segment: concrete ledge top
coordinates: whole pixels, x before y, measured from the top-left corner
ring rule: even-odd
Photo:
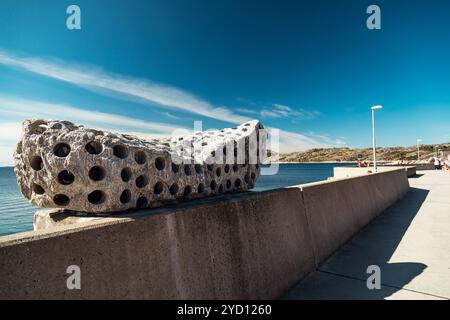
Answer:
[[[300,188],[302,191],[304,187],[310,187],[322,185],[341,181],[344,181],[356,179],[366,176],[375,175],[381,175],[386,174],[389,172],[396,171],[400,171],[404,172],[406,167],[401,167],[403,168],[396,167],[398,168],[388,168],[385,170],[374,173],[370,173],[352,176],[348,177],[336,178],[314,182],[297,185],[290,186],[285,188]]]

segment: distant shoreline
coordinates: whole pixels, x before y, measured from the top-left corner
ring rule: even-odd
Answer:
[[[262,163],[265,165],[272,164],[342,164],[357,164],[357,161],[313,161],[309,162],[301,161],[273,161],[271,162],[266,162]]]

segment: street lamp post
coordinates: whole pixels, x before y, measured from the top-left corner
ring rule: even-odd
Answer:
[[[420,160],[420,147],[419,143],[423,140],[421,139],[417,139],[417,162],[421,161]]]
[[[381,105],[376,105],[371,107],[372,113],[372,123],[373,147],[373,162],[374,172],[377,172],[376,159],[376,146],[375,129],[375,120],[374,116],[375,114],[375,110],[383,109]]]

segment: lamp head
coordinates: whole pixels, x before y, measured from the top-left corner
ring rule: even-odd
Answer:
[[[374,110],[378,110],[383,108],[383,106],[381,105],[374,105],[376,106],[372,106],[371,109]]]

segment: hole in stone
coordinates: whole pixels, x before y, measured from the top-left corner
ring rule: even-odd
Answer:
[[[226,164],[224,169],[225,173],[228,173],[230,169],[230,166],[227,164]]]
[[[163,191],[163,184],[161,182],[157,182],[154,186],[154,194],[161,194]]]
[[[233,167],[233,171],[236,172],[238,171],[239,167],[237,164],[234,164]]]
[[[163,170],[165,167],[165,162],[164,158],[160,157],[157,157],[155,160],[155,167],[159,170]]]
[[[146,197],[142,196],[138,198],[136,203],[136,207],[139,208],[144,208],[148,206],[148,199]]]
[[[186,164],[184,166],[184,171],[186,175],[191,175],[191,169],[190,165]]]
[[[75,177],[74,176],[72,173],[66,170],[62,170],[58,175],[58,182],[63,185],[69,185],[74,182]]]
[[[248,184],[250,180],[250,177],[247,173],[244,177],[245,182]]]
[[[174,173],[178,173],[180,168],[181,167],[177,164],[173,163],[171,164],[172,170]]]
[[[245,128],[243,128],[242,131],[245,132],[248,130]]]
[[[170,186],[169,190],[172,195],[176,195],[179,189],[178,185],[175,183],[174,183]]]
[[[207,142],[202,142],[202,146],[206,146],[207,144]]]
[[[54,203],[59,206],[66,206],[68,205],[70,201],[69,197],[63,194],[58,194],[53,197],[53,199]]]
[[[56,123],[52,124],[50,128],[53,129],[58,129],[56,130],[62,129],[63,125],[62,124],[58,122],[59,123]]]
[[[217,177],[220,177],[221,173],[221,169],[219,166],[216,170],[216,173]]]
[[[121,159],[124,159],[128,157],[128,150],[125,146],[121,145],[115,145],[113,148],[113,154],[117,157]]]
[[[221,194],[224,190],[224,188],[222,184],[219,186],[219,191]]]
[[[100,181],[104,179],[106,174],[106,172],[104,168],[100,166],[93,166],[89,171],[89,176],[91,180],[96,181]]]
[[[212,164],[208,164],[207,167],[208,170],[211,171],[213,170],[214,166]]]
[[[254,182],[256,178],[256,174],[252,172],[251,174],[251,178]]]
[[[33,183],[32,188],[33,192],[39,195],[41,195],[45,193],[45,191],[40,185]]]
[[[88,201],[92,204],[100,204],[104,202],[106,197],[103,191],[99,190],[95,190],[88,195]]]
[[[202,166],[199,164],[195,164],[195,170],[197,174],[201,174],[202,172]]]
[[[251,126],[249,125],[251,124],[248,123],[244,124],[244,126]]]
[[[236,148],[234,148],[234,157],[237,157],[238,153],[238,149]]]
[[[127,182],[131,179],[132,173],[131,169],[127,167],[127,168],[122,169],[121,173],[121,177],[122,181]]]
[[[123,204],[125,204],[129,202],[131,198],[131,194],[130,190],[127,189],[123,191],[120,197],[120,202]]]
[[[235,183],[235,187],[239,188],[241,185],[241,180],[240,179],[236,179],[234,185]]]
[[[215,191],[217,187],[217,184],[214,180],[210,182],[210,187],[211,191]]]
[[[215,157],[215,151],[211,151],[211,156]]]
[[[136,181],[136,185],[138,188],[142,188],[146,186],[147,185],[149,181],[148,182],[148,177],[145,175],[139,175],[141,176],[137,177]]]
[[[231,187],[231,181],[229,178],[226,183],[227,190],[228,189],[232,188]]]
[[[187,196],[192,192],[192,189],[188,184],[184,189],[183,195],[186,197]]]
[[[38,171],[42,169],[43,167],[43,161],[41,157],[39,156],[32,156],[30,160],[30,165],[34,170]]]
[[[146,158],[146,156],[145,152],[141,150],[139,150],[135,152],[135,161],[139,164],[145,164],[147,156]]]
[[[59,143],[55,145],[53,150],[54,154],[58,157],[65,157],[70,153],[71,149],[69,145],[65,143]]]
[[[226,155],[227,149],[225,145],[223,148],[223,154]]]
[[[204,192],[205,188],[204,184],[202,183],[201,182],[198,186],[198,193],[200,194]]]
[[[104,192],[100,190],[95,190],[88,194],[88,201],[93,204],[101,204],[101,203],[105,202],[105,200],[106,196]]]
[[[86,151],[90,154],[99,154],[103,151],[103,147],[101,143],[97,141],[92,141],[88,143],[87,143],[85,147]]]

